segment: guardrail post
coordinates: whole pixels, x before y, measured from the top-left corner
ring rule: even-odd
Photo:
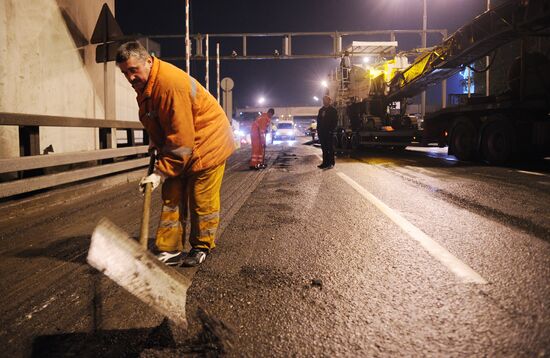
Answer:
[[[135,144],[135,138],[134,129],[128,129],[126,130],[127,136],[127,146],[134,146]]]
[[[110,128],[100,128],[99,131],[100,149],[103,149],[112,148],[112,129]]]

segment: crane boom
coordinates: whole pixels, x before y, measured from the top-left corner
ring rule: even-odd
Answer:
[[[447,78],[461,70],[463,66],[470,64],[488,54],[499,47],[523,36],[546,34],[550,28],[550,0],[513,0],[481,14],[452,34],[440,44],[420,55],[411,65],[401,72],[397,73],[390,81],[390,90],[387,98],[389,102],[414,96],[430,85]]]

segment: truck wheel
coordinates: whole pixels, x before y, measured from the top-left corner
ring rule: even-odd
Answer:
[[[341,137],[342,147],[342,149],[349,149],[350,147],[350,141],[348,135],[345,133],[343,133]]]
[[[481,144],[483,157],[489,164],[496,165],[501,165],[511,161],[513,156],[515,140],[513,129],[503,121],[497,121],[487,126],[484,131]]]
[[[468,118],[461,118],[456,120],[451,130],[451,137],[449,145],[450,152],[460,160],[468,161],[475,158],[476,150],[476,146],[478,135],[478,131]]]
[[[350,148],[354,150],[355,150],[359,149],[360,145],[360,135],[357,133],[353,133],[350,139]]]

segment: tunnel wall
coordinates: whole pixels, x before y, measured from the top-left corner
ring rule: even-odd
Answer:
[[[135,93],[112,61],[105,65],[95,63],[95,45],[89,44],[98,16],[105,2],[114,13],[114,0],[0,0],[0,112],[6,112],[101,119],[138,120]],[[99,149],[98,129],[92,128],[71,128],[39,127],[40,153],[51,144],[55,153]],[[2,126],[0,130],[0,158],[20,156],[18,127]],[[116,133],[113,133],[113,143],[109,146],[116,146]]]

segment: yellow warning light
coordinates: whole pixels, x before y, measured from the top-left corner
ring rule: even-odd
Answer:
[[[375,69],[370,69],[369,74],[372,79],[373,79],[385,73],[381,70]]]
[[[383,125],[382,130],[390,132],[388,131],[394,131],[394,128],[391,126],[384,126]]]

